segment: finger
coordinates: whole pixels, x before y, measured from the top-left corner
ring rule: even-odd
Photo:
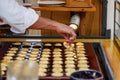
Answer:
[[[69,41],[69,37],[65,34],[61,34],[61,36],[62,36],[67,40],[65,41]]]
[[[73,32],[71,32],[69,40],[70,39],[72,41],[74,41],[76,38],[76,34]]]

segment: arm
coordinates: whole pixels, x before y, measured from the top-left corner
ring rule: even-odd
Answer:
[[[38,16],[35,11],[29,8],[26,8],[21,5],[20,5],[15,1],[17,0],[1,0],[0,5],[0,18],[1,18],[11,26],[11,31],[17,33],[24,33],[26,29],[32,28],[37,29],[44,29],[55,30],[58,34],[59,32],[59,35],[63,36],[67,41],[71,41],[75,39],[76,37],[76,35],[73,29],[70,27],[64,24],[60,23],[57,22],[49,19],[43,18]],[[71,36],[66,36],[69,35]]]
[[[76,39],[76,35],[73,29],[73,28],[70,27],[64,24],[51,20],[46,18],[40,17],[39,18],[33,25],[28,28],[29,30],[29,28],[36,29],[45,29],[54,30],[60,35],[64,37],[68,42],[72,41]],[[69,36],[68,37],[68,35],[69,35]]]

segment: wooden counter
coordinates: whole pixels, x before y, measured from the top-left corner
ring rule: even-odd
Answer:
[[[68,11],[81,12],[92,12],[96,11],[96,10],[95,6],[90,7],[86,8],[86,7],[79,8],[75,8],[61,7],[56,6],[58,7],[52,7],[44,6],[46,7],[41,7],[37,5],[36,7],[36,5],[32,7],[34,10],[39,11]]]
[[[120,72],[120,53],[118,49],[115,45],[113,41],[109,39],[77,39],[74,41],[88,42],[101,42],[101,43],[106,54],[109,62],[111,66],[111,68],[113,71],[115,78],[115,80],[120,80],[120,75],[119,70]],[[33,39],[22,39],[16,38],[18,39],[11,38],[13,39],[9,38],[5,39],[4,38],[0,38],[0,41],[10,41],[8,42],[12,41],[10,42],[15,41],[27,41],[25,40],[30,41],[28,40],[40,41],[40,39],[35,39],[37,40]],[[43,39],[41,40],[48,41],[52,41],[50,42],[59,41],[61,42],[65,40],[63,39],[59,40],[61,39]]]

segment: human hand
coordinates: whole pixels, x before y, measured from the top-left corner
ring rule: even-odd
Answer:
[[[71,43],[72,41],[76,39],[76,34],[73,28],[71,28],[71,27],[61,23],[58,23],[58,25],[55,25],[58,27],[56,29],[57,33],[65,38],[67,42]]]

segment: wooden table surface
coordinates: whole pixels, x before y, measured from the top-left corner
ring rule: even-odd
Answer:
[[[77,39],[74,41],[88,42],[100,42],[101,43],[106,54],[110,65],[111,65],[111,68],[113,72],[115,79],[116,80],[120,80],[120,72],[119,74],[120,70],[120,53],[118,49],[113,40],[107,39]],[[13,39],[9,38],[5,39],[4,38],[0,38],[0,41],[10,41],[8,42],[13,41],[32,41],[30,40],[35,41],[40,41],[40,39],[22,39],[16,38],[18,39],[11,38]],[[54,41],[52,42],[57,41],[61,41],[59,42],[64,41],[66,40],[62,39],[61,40],[59,39],[41,39],[44,41]]]

